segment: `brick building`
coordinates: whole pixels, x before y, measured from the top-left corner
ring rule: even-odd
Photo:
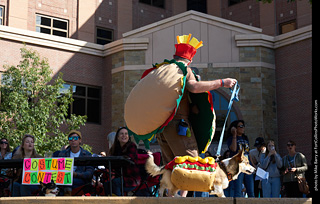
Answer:
[[[4,64],[19,64],[19,50],[25,42],[27,46],[36,50],[44,57],[47,57],[55,75],[59,72],[63,72],[63,79],[69,84],[76,85],[75,100],[71,108],[71,112],[88,115],[88,122],[81,130],[84,136],[84,142],[92,146],[94,152],[108,149],[107,134],[125,124],[123,118],[123,106],[128,95],[145,69],[150,68],[153,63],[160,63],[164,59],[171,59],[174,52],[175,35],[191,33],[205,44],[196,54],[192,66],[197,67],[203,80],[210,80],[228,77],[237,78],[241,86],[240,102],[236,103],[231,113],[229,122],[235,119],[244,119],[246,123],[246,133],[249,137],[252,146],[257,136],[275,139],[281,155],[286,153],[286,143],[289,138],[295,140],[298,145],[297,150],[303,152],[310,163],[311,157],[312,120],[311,115],[311,47],[312,37],[311,6],[307,0],[297,1],[289,3],[285,0],[264,4],[255,0],[224,0],[220,1],[192,0],[116,0],[8,0],[0,0],[0,75]],[[228,101],[229,92],[226,88],[213,91],[217,116],[217,134],[210,150],[214,153],[226,112],[225,106]]]

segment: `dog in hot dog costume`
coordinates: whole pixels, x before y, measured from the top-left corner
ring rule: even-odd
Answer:
[[[146,170],[153,176],[162,175],[162,178],[160,182],[159,196],[163,196],[164,189],[168,189],[172,195],[177,195],[178,190],[198,191],[207,192],[211,194],[215,194],[220,197],[225,197],[223,190],[227,188],[231,180],[237,179],[240,173],[252,174],[256,169],[250,165],[248,158],[244,156],[243,151],[241,151],[231,158],[223,160],[219,163],[215,162],[214,158],[210,157],[203,158],[199,157],[194,158],[189,156],[177,157],[165,166],[159,167],[154,163],[152,155],[151,154],[146,163]]]

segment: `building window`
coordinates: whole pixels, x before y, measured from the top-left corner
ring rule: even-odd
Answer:
[[[64,84],[64,86],[61,91],[62,95],[64,91],[69,90],[71,85],[72,86],[73,92],[73,98],[74,100],[70,107],[69,112],[69,114],[84,115],[88,116],[87,117],[87,122],[96,123],[100,124],[101,122],[101,88],[94,87],[81,85],[71,84]]]
[[[290,32],[296,29],[296,21],[294,20],[295,21],[291,21],[279,24],[279,34],[283,34],[289,32]]]
[[[143,3],[151,5],[156,7],[163,8],[164,8],[165,4],[165,2],[164,4],[165,0],[139,0],[140,3]]]
[[[2,102],[1,98],[2,100],[3,96],[2,97],[3,94],[0,90],[0,111],[3,111]],[[3,78],[2,72],[0,72],[0,87],[2,84],[2,76]]]
[[[53,17],[37,14],[36,17],[36,32],[44,33],[48,34],[53,35],[64,37],[68,37],[68,20],[61,19]]]
[[[231,6],[235,4],[236,4],[240,3],[246,0],[229,0],[228,3],[229,6]]]
[[[4,7],[2,6],[0,6],[0,25],[4,25]]]
[[[207,13],[207,0],[188,0],[187,3],[187,10],[193,10],[204,13]]]
[[[113,41],[113,30],[101,28],[97,27],[96,32],[96,43],[99,44],[104,45]]]

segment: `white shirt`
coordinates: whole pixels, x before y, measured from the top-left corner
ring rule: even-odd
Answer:
[[[251,150],[250,149],[249,155],[250,153],[251,157],[253,157],[257,163],[258,164],[254,164],[258,166],[259,166],[260,162],[260,159],[261,157],[264,153],[259,152],[256,148]]]
[[[73,153],[74,152],[70,151],[70,157],[75,158],[75,157],[79,157],[80,153],[81,150],[77,151],[79,152]],[[78,166],[74,166],[74,169],[72,170],[76,171],[77,167]]]

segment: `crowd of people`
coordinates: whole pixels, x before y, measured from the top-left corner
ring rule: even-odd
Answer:
[[[1,196],[10,196],[9,190],[12,189],[11,196],[15,197],[20,196],[27,196],[36,195],[39,185],[22,185],[22,168],[16,169],[1,169],[1,175],[5,178],[13,178],[12,187],[9,185],[10,181],[9,179],[2,180],[1,182],[7,183],[4,188],[1,189],[2,193]],[[12,159],[37,158],[42,158],[42,156],[38,154],[34,146],[35,139],[33,135],[25,134],[22,139],[21,144],[14,152],[11,152],[8,140],[5,138],[1,138],[1,151],[0,158],[1,160]],[[137,154],[137,148],[136,143],[132,142],[128,134],[128,130],[124,127],[118,129],[115,140],[109,152],[108,156],[124,156],[130,159],[136,164],[138,159]],[[62,147],[61,151],[57,151],[53,153],[52,157],[87,157],[98,156],[102,157],[107,156],[106,152],[100,152],[99,155],[93,155],[81,147],[82,138],[81,131],[73,130],[68,133],[67,138],[69,145]],[[73,166],[73,182],[71,187],[65,186],[60,187],[62,190],[59,195],[71,196],[74,189],[91,183],[94,173],[95,167],[91,166]],[[128,192],[132,190],[140,184],[140,176],[138,167],[135,165],[124,169],[123,176],[124,174],[124,191]],[[121,195],[121,183],[119,175],[117,171],[112,172],[113,176],[112,183],[112,193],[116,195]],[[103,184],[105,191],[105,195],[110,195],[109,182],[111,181],[107,181]]]
[[[227,133],[228,138],[227,143],[229,150],[225,152],[224,158],[229,158],[236,154],[239,150],[244,149],[245,155],[249,158],[250,164],[257,169],[260,168],[268,174],[267,178],[261,178],[254,174],[250,175],[241,173],[237,180],[231,181],[228,188],[224,190],[226,196],[235,197],[243,197],[245,192],[247,197],[303,197],[303,193],[299,191],[298,177],[305,178],[305,173],[308,168],[306,158],[302,153],[296,151],[296,143],[290,139],[287,143],[287,148],[288,154],[281,157],[279,153],[276,150],[276,146],[275,141],[271,139],[266,142],[265,143],[264,138],[260,137],[256,138],[254,146],[255,148],[250,150],[249,141],[248,137],[245,134],[245,122],[242,120],[238,120],[231,123]]]
[[[245,122],[242,120],[238,120],[231,123],[227,131],[227,144],[229,149],[224,154],[222,159],[229,158],[236,154],[240,150],[244,149],[245,155],[249,158],[250,164],[256,168],[260,168],[269,174],[267,179],[260,179],[255,175],[240,174],[237,180],[231,181],[228,188],[224,190],[226,197],[242,197],[246,194],[249,197],[302,197],[303,195],[299,190],[297,176],[304,177],[307,170],[307,164],[305,156],[301,153],[296,151],[296,143],[290,139],[287,143],[288,154],[281,157],[276,150],[276,145],[274,140],[269,140],[265,142],[263,137],[257,137],[254,146],[255,148],[250,150],[249,140],[245,133]],[[100,152],[98,156],[124,156],[130,159],[136,164],[138,163],[138,152],[136,144],[132,142],[127,129],[122,127],[117,130],[115,139],[108,153]],[[9,142],[6,138],[2,138],[0,144],[0,159],[5,159],[41,158],[42,156],[38,154],[34,147],[35,137],[26,133],[23,137],[20,145],[13,154],[10,150]],[[81,147],[82,136],[80,131],[72,130],[69,133],[67,138],[69,145],[63,147],[61,151],[54,152],[52,157],[92,157],[92,154]],[[13,178],[11,196],[31,196],[39,189],[39,185],[22,185],[22,169],[1,169],[1,174],[4,179],[6,177]],[[72,195],[72,190],[92,182],[93,175],[95,170],[94,166],[74,166],[73,173],[73,183],[71,187],[61,187],[60,195]],[[138,166],[134,165],[124,169],[124,192],[130,192],[139,185],[141,180]],[[105,195],[110,195],[110,181],[112,184],[112,193],[119,196],[121,195],[121,182],[119,173],[116,171],[112,173],[112,181],[106,180],[101,184],[104,188]],[[9,192],[10,186],[6,184],[6,188],[2,188],[1,196],[9,196]],[[206,152],[205,157],[212,156],[210,152]],[[195,196],[203,196],[203,194],[195,193]],[[0,182],[8,182],[11,180],[5,179]]]

